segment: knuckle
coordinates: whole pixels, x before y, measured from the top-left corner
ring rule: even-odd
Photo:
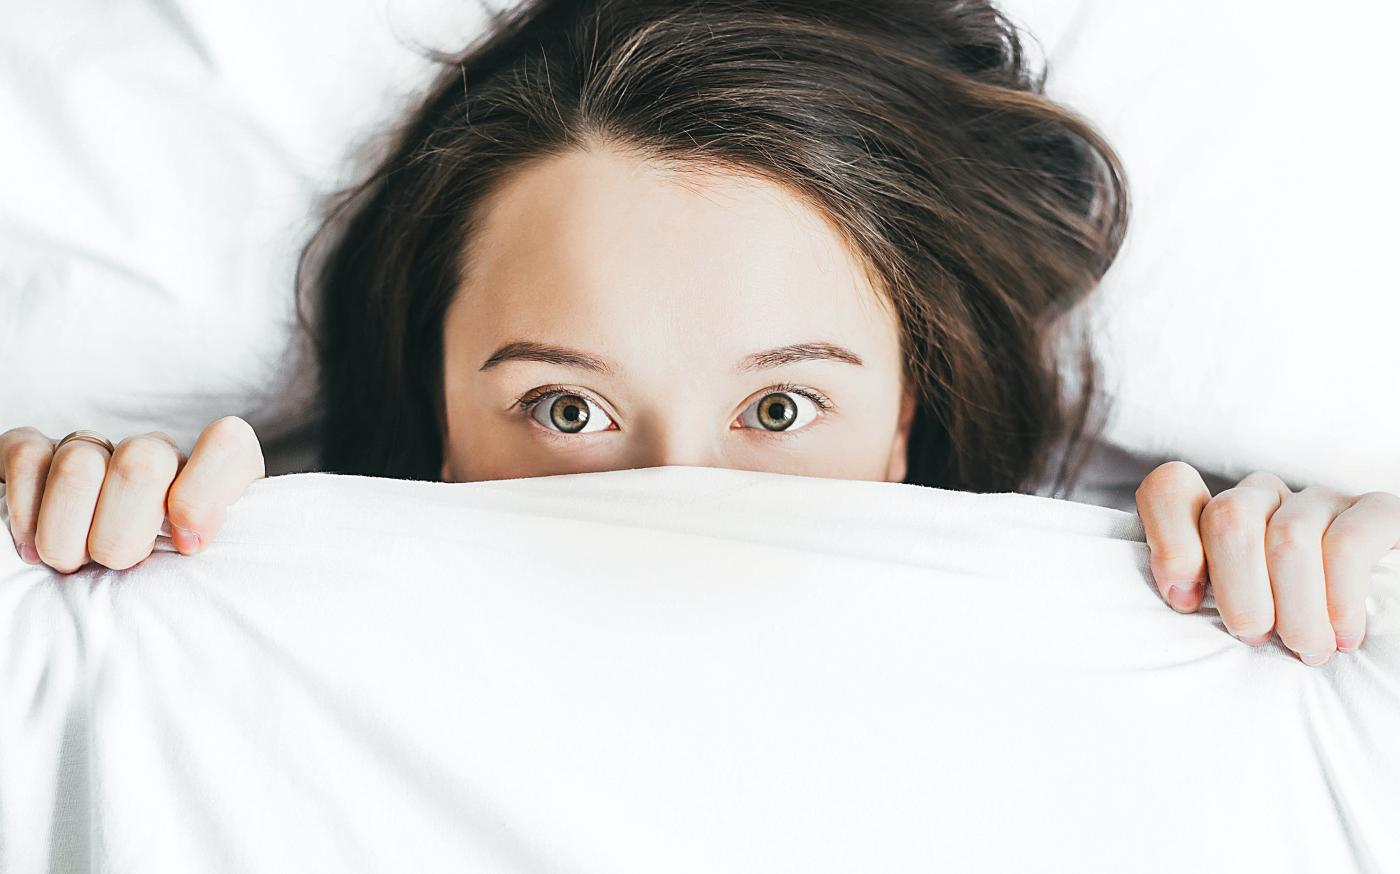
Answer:
[[[260,442],[255,431],[248,422],[238,416],[226,416],[211,423],[205,430],[205,436],[213,441],[226,451],[241,458],[251,461],[259,478],[264,475],[265,465]]]
[[[1334,489],[1316,485],[1309,485],[1300,490],[1297,495],[1301,497],[1314,498],[1322,498],[1331,501],[1342,497],[1342,494]]]
[[[48,442],[46,437],[37,429],[31,426],[21,426],[9,429],[0,434],[0,441],[9,441],[20,442],[33,441]]]
[[[152,431],[144,434],[137,435],[133,435],[132,439],[151,440],[165,445],[173,451],[178,451],[176,441],[163,431]]]
[[[1239,479],[1237,487],[1254,488],[1260,488],[1272,492],[1277,491],[1280,486],[1287,488],[1286,483],[1277,474],[1266,471],[1257,470]]]
[[[1202,512],[1200,520],[1202,530],[1218,536],[1235,537],[1243,535],[1257,527],[1259,515],[1237,493],[1225,492],[1208,503]]]
[[[1325,557],[1333,558],[1339,556],[1354,554],[1366,548],[1366,539],[1352,527],[1334,525],[1324,532],[1321,538],[1321,548]]]
[[[101,448],[69,444],[64,451],[57,453],[51,461],[50,479],[57,481],[73,481],[100,484],[106,473],[107,465],[107,455]]]
[[[251,462],[259,479],[265,474],[266,466],[262,452],[262,444],[258,439],[258,434],[249,423],[237,416],[226,416],[212,421],[205,431],[227,451]]]
[[[1136,491],[1137,496],[1183,483],[1192,484],[1200,480],[1200,475],[1194,467],[1184,461],[1174,460],[1163,463],[1152,470],[1144,479]]]
[[[4,465],[7,477],[11,481],[23,478],[37,478],[53,454],[46,444],[33,441],[19,441],[8,446],[5,452]]]
[[[118,446],[109,466],[111,474],[127,482],[159,479],[173,474],[177,459],[168,444],[154,438],[142,436],[127,439]]]
[[[1354,503],[1359,504],[1364,503],[1368,505],[1395,515],[1400,516],[1400,496],[1393,493],[1381,491],[1375,491],[1361,494]]]
[[[1270,525],[1266,533],[1266,554],[1272,557],[1292,558],[1319,548],[1321,541],[1315,530],[1302,523],[1285,521]]]
[[[206,433],[217,440],[237,445],[246,445],[250,443],[256,443],[256,437],[251,425],[241,418],[236,416],[226,416],[212,422],[206,429]]]

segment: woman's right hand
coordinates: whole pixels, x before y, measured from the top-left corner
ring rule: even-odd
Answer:
[[[239,417],[224,417],[205,427],[188,458],[169,437],[157,431],[123,439],[110,456],[106,448],[86,440],[71,440],[55,451],[57,441],[30,427],[15,428],[0,434],[0,482],[4,482],[11,534],[22,559],[33,564],[42,563],[64,573],[72,573],[90,561],[118,571],[133,566],[151,554],[164,520],[168,517],[172,543],[181,554],[193,555],[214,539],[223,523],[225,508],[238,499],[252,481],[266,476],[260,444],[251,426]]]

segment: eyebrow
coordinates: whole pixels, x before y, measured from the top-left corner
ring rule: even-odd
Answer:
[[[813,360],[832,360],[863,367],[863,360],[852,351],[838,345],[822,342],[811,343],[793,344],[750,354],[739,362],[737,369],[742,372],[748,372],[772,368],[797,362]]]
[[[514,341],[501,346],[478,369],[484,371],[507,361],[533,361],[591,371],[602,374],[612,374],[617,370],[612,364],[596,356],[566,347],[527,341]],[[855,353],[839,345],[823,342],[810,342],[782,346],[750,354],[741,359],[735,368],[740,372],[752,372],[804,361],[831,360],[863,367],[863,360]]]
[[[514,341],[506,344],[497,349],[482,365],[478,370],[485,371],[499,364],[512,360],[527,361],[534,361],[591,371],[603,374],[610,374],[615,370],[608,362],[591,355],[564,347],[527,341]]]

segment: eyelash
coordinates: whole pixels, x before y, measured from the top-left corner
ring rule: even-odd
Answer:
[[[765,394],[780,392],[796,394],[806,397],[825,412],[834,408],[834,403],[824,395],[812,389],[788,383],[781,383],[763,390]]]
[[[574,394],[585,398],[596,404],[598,400],[583,392],[558,386],[547,386],[531,390],[516,401],[516,406],[520,409],[528,412],[531,407],[548,397],[566,394]]]
[[[566,394],[576,394],[602,407],[597,400],[584,392],[559,386],[544,386],[528,392],[515,402],[516,407],[528,414],[534,405],[550,397]],[[824,412],[832,410],[835,404],[823,394],[812,389],[788,383],[780,383],[765,389],[764,394],[783,392],[801,395],[809,399]]]

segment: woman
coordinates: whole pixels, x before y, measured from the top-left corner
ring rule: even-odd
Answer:
[[[461,482],[672,464],[731,467],[804,475],[883,480],[983,492],[1030,491],[1054,468],[1057,493],[1074,480],[1096,407],[1094,363],[1085,344],[1072,381],[1060,372],[1057,352],[1072,313],[1112,263],[1124,234],[1128,205],[1119,160],[1087,123],[1045,98],[1013,29],[990,4],[957,0],[706,0],[540,0],[504,16],[486,39],[444,62],[441,75],[394,133],[374,173],[340,200],[304,254],[299,284],[311,293],[322,406],[322,470]],[[1360,645],[1370,567],[1400,536],[1400,498],[1382,493],[1351,497],[1312,488],[1295,495],[1278,477],[1258,472],[1215,498],[1191,466],[1175,461],[1152,471],[1137,493],[1162,597],[1182,612],[1197,610],[1209,578],[1227,628],[1252,645],[1279,634],[1310,665]],[[239,418],[212,423],[187,457],[162,434],[129,437],[116,446],[84,432],[58,442],[27,428],[0,437],[13,535],[25,559],[70,572],[89,560],[124,569],[146,557],[165,516],[179,551],[194,554],[217,534],[223,510],[264,470],[256,434]]]

